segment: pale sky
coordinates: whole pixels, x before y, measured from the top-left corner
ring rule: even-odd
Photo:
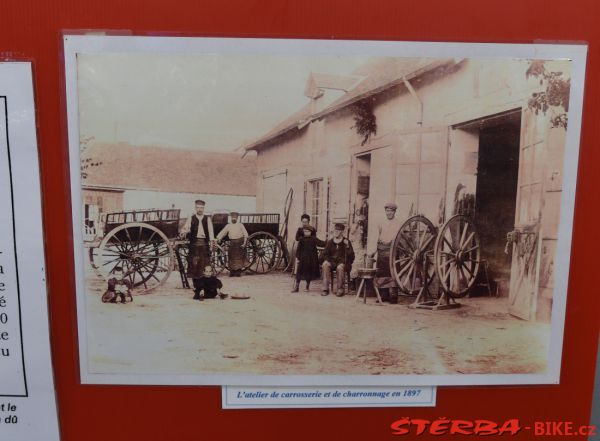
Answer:
[[[93,136],[97,142],[127,142],[131,144],[189,148],[216,151],[231,151],[259,137],[308,102],[303,90],[310,72],[349,75],[357,67],[367,62],[367,57],[311,57],[244,54],[239,55],[197,54],[78,54],[78,73],[80,128],[81,138]]]

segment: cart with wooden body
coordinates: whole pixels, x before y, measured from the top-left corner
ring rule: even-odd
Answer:
[[[255,274],[264,274],[278,268],[283,260],[283,251],[282,240],[279,234],[279,214],[269,213],[241,213],[237,221],[243,224],[249,235],[245,249],[245,262],[243,270]],[[211,255],[211,261],[214,271],[218,274],[225,270],[229,270],[228,252],[229,246],[229,240],[226,236],[219,244],[215,246]],[[216,213],[211,216],[215,238],[227,224],[229,217],[229,213]],[[188,250],[187,242],[176,245],[176,249],[181,257],[181,263],[180,268],[184,274],[187,269],[187,260]]]
[[[180,209],[150,209],[107,213],[102,216],[100,223],[100,236],[89,246],[89,257],[91,265],[99,275],[106,279],[111,278],[115,268],[121,267],[138,294],[148,292],[165,283],[174,268],[179,270],[183,287],[189,287],[186,274],[187,270],[188,240],[180,239],[180,228],[186,219],[180,219]],[[245,226],[249,234],[246,246],[246,264],[245,269],[253,273],[264,274],[278,267],[283,259],[281,240],[277,235],[279,227],[279,214],[240,214],[240,220]],[[217,274],[228,268],[227,253],[228,243],[226,239],[221,245],[216,245],[211,253],[211,264]],[[215,236],[227,225],[228,213],[212,215]]]
[[[124,273],[138,293],[148,292],[163,284],[168,278],[174,268],[174,249],[179,235],[180,219],[180,209],[153,209],[107,213],[102,215],[100,221],[100,235],[89,249],[90,263],[99,275],[106,279],[110,279],[116,267],[121,267]]]

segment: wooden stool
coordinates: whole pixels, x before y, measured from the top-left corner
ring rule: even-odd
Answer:
[[[371,284],[376,294],[378,300],[380,304],[383,304],[382,298],[381,298],[379,290],[374,281],[376,273],[376,269],[370,268],[363,268],[358,270],[358,276],[356,277],[360,279],[359,285],[355,299],[359,301],[362,292],[363,296],[363,301],[366,305],[367,293],[367,284]]]

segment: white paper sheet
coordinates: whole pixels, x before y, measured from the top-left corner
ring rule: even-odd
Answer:
[[[53,441],[59,439],[58,425],[50,353],[44,258],[39,172],[31,64],[26,62],[0,63],[0,207],[0,312],[0,439],[14,441]]]

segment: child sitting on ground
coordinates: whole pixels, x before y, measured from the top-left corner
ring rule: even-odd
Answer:
[[[126,303],[126,297],[128,297],[130,302],[134,301],[131,294],[132,286],[131,281],[123,278],[124,276],[123,267],[118,266],[113,269],[113,276],[108,281],[108,285],[107,289],[102,297],[102,303],[117,303],[117,298],[120,297],[121,303]]]
[[[194,280],[194,290],[195,294],[193,299],[202,301],[205,298],[210,299],[214,298],[218,295],[222,299],[226,298],[228,294],[221,293],[222,283],[214,274],[211,266],[206,266],[204,270],[203,277]]]

